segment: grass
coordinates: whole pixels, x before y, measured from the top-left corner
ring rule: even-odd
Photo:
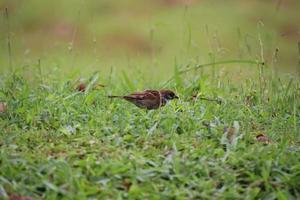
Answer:
[[[248,1],[222,3],[205,1],[186,6],[161,4],[169,2],[181,2],[157,0],[146,5],[135,0],[121,2],[103,1],[74,1],[73,5],[66,1],[46,1],[39,3],[29,0],[25,2],[12,1],[1,2],[0,7],[3,11],[4,26],[0,26],[0,117],[0,199],[20,199],[24,197],[35,199],[281,199],[300,199],[300,99],[299,61],[300,48],[296,26],[299,19],[298,11],[300,4],[278,1],[276,7],[272,2]],[[159,110],[148,111],[142,110],[127,102],[119,99],[109,99],[106,95],[119,95],[146,89],[170,88],[180,96],[179,100],[171,102]],[[75,89],[82,80],[87,85],[85,93]],[[101,83],[106,87],[95,87]],[[287,69],[294,74],[286,74]]]
[[[162,109],[148,112],[137,108],[133,105],[119,100],[112,101],[106,98],[106,94],[122,94],[129,84],[135,86],[132,80],[112,75],[110,79],[101,79],[97,73],[86,82],[93,84],[99,82],[108,85],[103,89],[94,90],[92,86],[85,93],[74,91],[74,81],[59,81],[49,78],[32,84],[19,74],[1,76],[1,101],[7,102],[7,110],[1,114],[0,194],[3,198],[13,195],[29,196],[39,199],[197,199],[219,198],[224,199],[297,199],[300,195],[299,175],[300,163],[299,151],[300,103],[297,97],[300,92],[298,79],[289,77],[266,81],[267,85],[262,94],[258,92],[260,87],[254,79],[247,80],[240,86],[221,79],[218,84],[209,84],[208,76],[187,80],[179,74],[175,76],[177,80],[170,82],[168,86],[175,89],[180,96],[180,100],[172,102]],[[237,120],[241,127],[236,145],[228,143],[225,147],[221,142],[224,127],[229,127]],[[198,93],[198,97],[222,98],[222,104],[211,101],[204,101],[199,98],[191,101],[191,96]],[[257,134],[265,134],[273,142],[267,145],[256,140]]]
[[[6,72],[8,63],[7,56],[7,31],[11,32],[11,49],[12,59],[15,65],[29,70],[40,59],[42,63],[48,63],[47,68],[59,67],[63,69],[64,73],[79,73],[86,76],[97,70],[106,75],[110,74],[110,68],[114,67],[118,73],[124,70],[134,72],[137,68],[146,73],[151,74],[156,81],[160,78],[167,78],[172,75],[172,68],[176,65],[191,63],[195,64],[225,60],[240,59],[251,60],[260,58],[260,47],[258,39],[258,34],[265,47],[264,52],[265,59],[270,62],[276,48],[279,49],[277,67],[285,71],[298,71],[294,68],[298,62],[297,43],[299,39],[298,28],[300,3],[296,2],[283,2],[279,9],[273,1],[230,1],[226,3],[206,1],[196,2],[186,7],[182,5],[168,5],[162,2],[178,2],[184,0],[155,0],[145,4],[137,0],[127,0],[123,2],[74,0],[72,4],[67,1],[56,0],[40,2],[33,0],[22,2],[14,0],[0,2],[0,8],[8,7],[10,27],[8,31],[6,20],[1,18],[0,35],[0,72]]]

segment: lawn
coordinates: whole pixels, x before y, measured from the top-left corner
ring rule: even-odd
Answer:
[[[300,55],[299,34],[297,25],[299,4],[288,1],[265,2],[230,1],[226,4],[221,1],[189,1],[188,7],[179,0],[156,0],[148,5],[134,0],[117,3],[108,1],[46,1],[42,3],[29,0],[0,2],[3,13],[2,21],[5,26],[0,26],[0,137],[0,199],[20,200],[45,199],[281,199],[300,199],[300,92],[299,65]],[[168,88],[174,90],[179,98],[156,110],[143,110],[121,99],[109,99],[107,95],[122,95],[151,88],[155,89]],[[77,86],[82,83],[86,86],[85,91],[79,91]]]

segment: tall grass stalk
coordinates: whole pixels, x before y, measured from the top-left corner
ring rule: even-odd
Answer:
[[[280,49],[276,48],[272,56],[271,70],[269,86],[271,94],[270,93],[270,97],[274,98],[274,94],[277,89],[276,84],[277,86],[276,78],[278,77],[277,68],[278,56],[279,50]]]
[[[11,43],[10,28],[9,15],[8,8],[5,8],[5,17],[7,28],[7,42],[8,54],[9,68],[12,72],[13,70],[12,55]]]
[[[231,64],[242,64],[259,65],[264,64],[254,60],[224,60],[226,61],[213,62],[204,64],[200,64],[196,65],[193,67],[188,68],[183,70],[179,70],[177,75],[179,75],[187,73],[194,70],[195,71],[203,68],[206,67],[218,65]],[[169,84],[173,79],[174,81],[175,75],[174,75],[171,77],[166,81],[162,84],[162,87],[164,87]],[[185,66],[188,67],[189,67],[189,65]]]
[[[210,37],[210,34],[209,29],[207,24],[205,27],[205,28],[208,40],[208,45],[210,49],[209,54],[208,53],[210,60],[211,63],[215,63],[215,57],[213,43]],[[212,65],[211,68],[211,74],[212,72],[211,78],[211,82],[213,83],[215,79],[215,65]]]
[[[241,40],[242,42],[242,35],[241,30],[238,26],[237,30],[237,34],[238,38],[237,42],[238,48],[238,53],[239,59],[242,59],[243,55],[243,48]]]
[[[37,64],[39,75],[40,83],[43,84],[44,84],[44,80],[42,70],[41,64],[41,60],[39,58],[38,60],[38,66]]]
[[[80,25],[76,25],[73,31],[72,36],[71,42],[69,44],[68,50],[70,54],[71,63],[71,67],[74,67],[75,57],[74,48],[74,44],[76,39],[79,26]],[[83,2],[82,0],[82,5],[78,11],[77,19],[79,22],[81,15],[81,9],[83,6]]]
[[[258,38],[260,50],[260,63],[262,63],[263,64],[258,64],[259,77],[260,93],[260,102],[262,98],[264,98],[265,83],[264,76],[264,71],[263,67],[265,66],[264,51],[263,41],[262,41],[260,28],[264,25],[261,21],[258,24]]]
[[[298,71],[298,75],[300,76],[300,42],[298,42],[298,69],[297,67]]]
[[[297,111],[297,104],[296,106],[297,100],[295,92],[293,95],[293,117],[294,121],[293,119],[294,124],[294,128],[296,135],[298,131],[297,120],[297,113],[296,115]]]

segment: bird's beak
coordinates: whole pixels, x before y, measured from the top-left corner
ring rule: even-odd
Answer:
[[[176,94],[174,98],[176,99],[180,99],[179,98]]]

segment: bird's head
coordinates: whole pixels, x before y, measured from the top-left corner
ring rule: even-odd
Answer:
[[[160,92],[162,97],[167,100],[179,99],[177,98],[179,98],[173,91],[169,90],[161,90]]]

